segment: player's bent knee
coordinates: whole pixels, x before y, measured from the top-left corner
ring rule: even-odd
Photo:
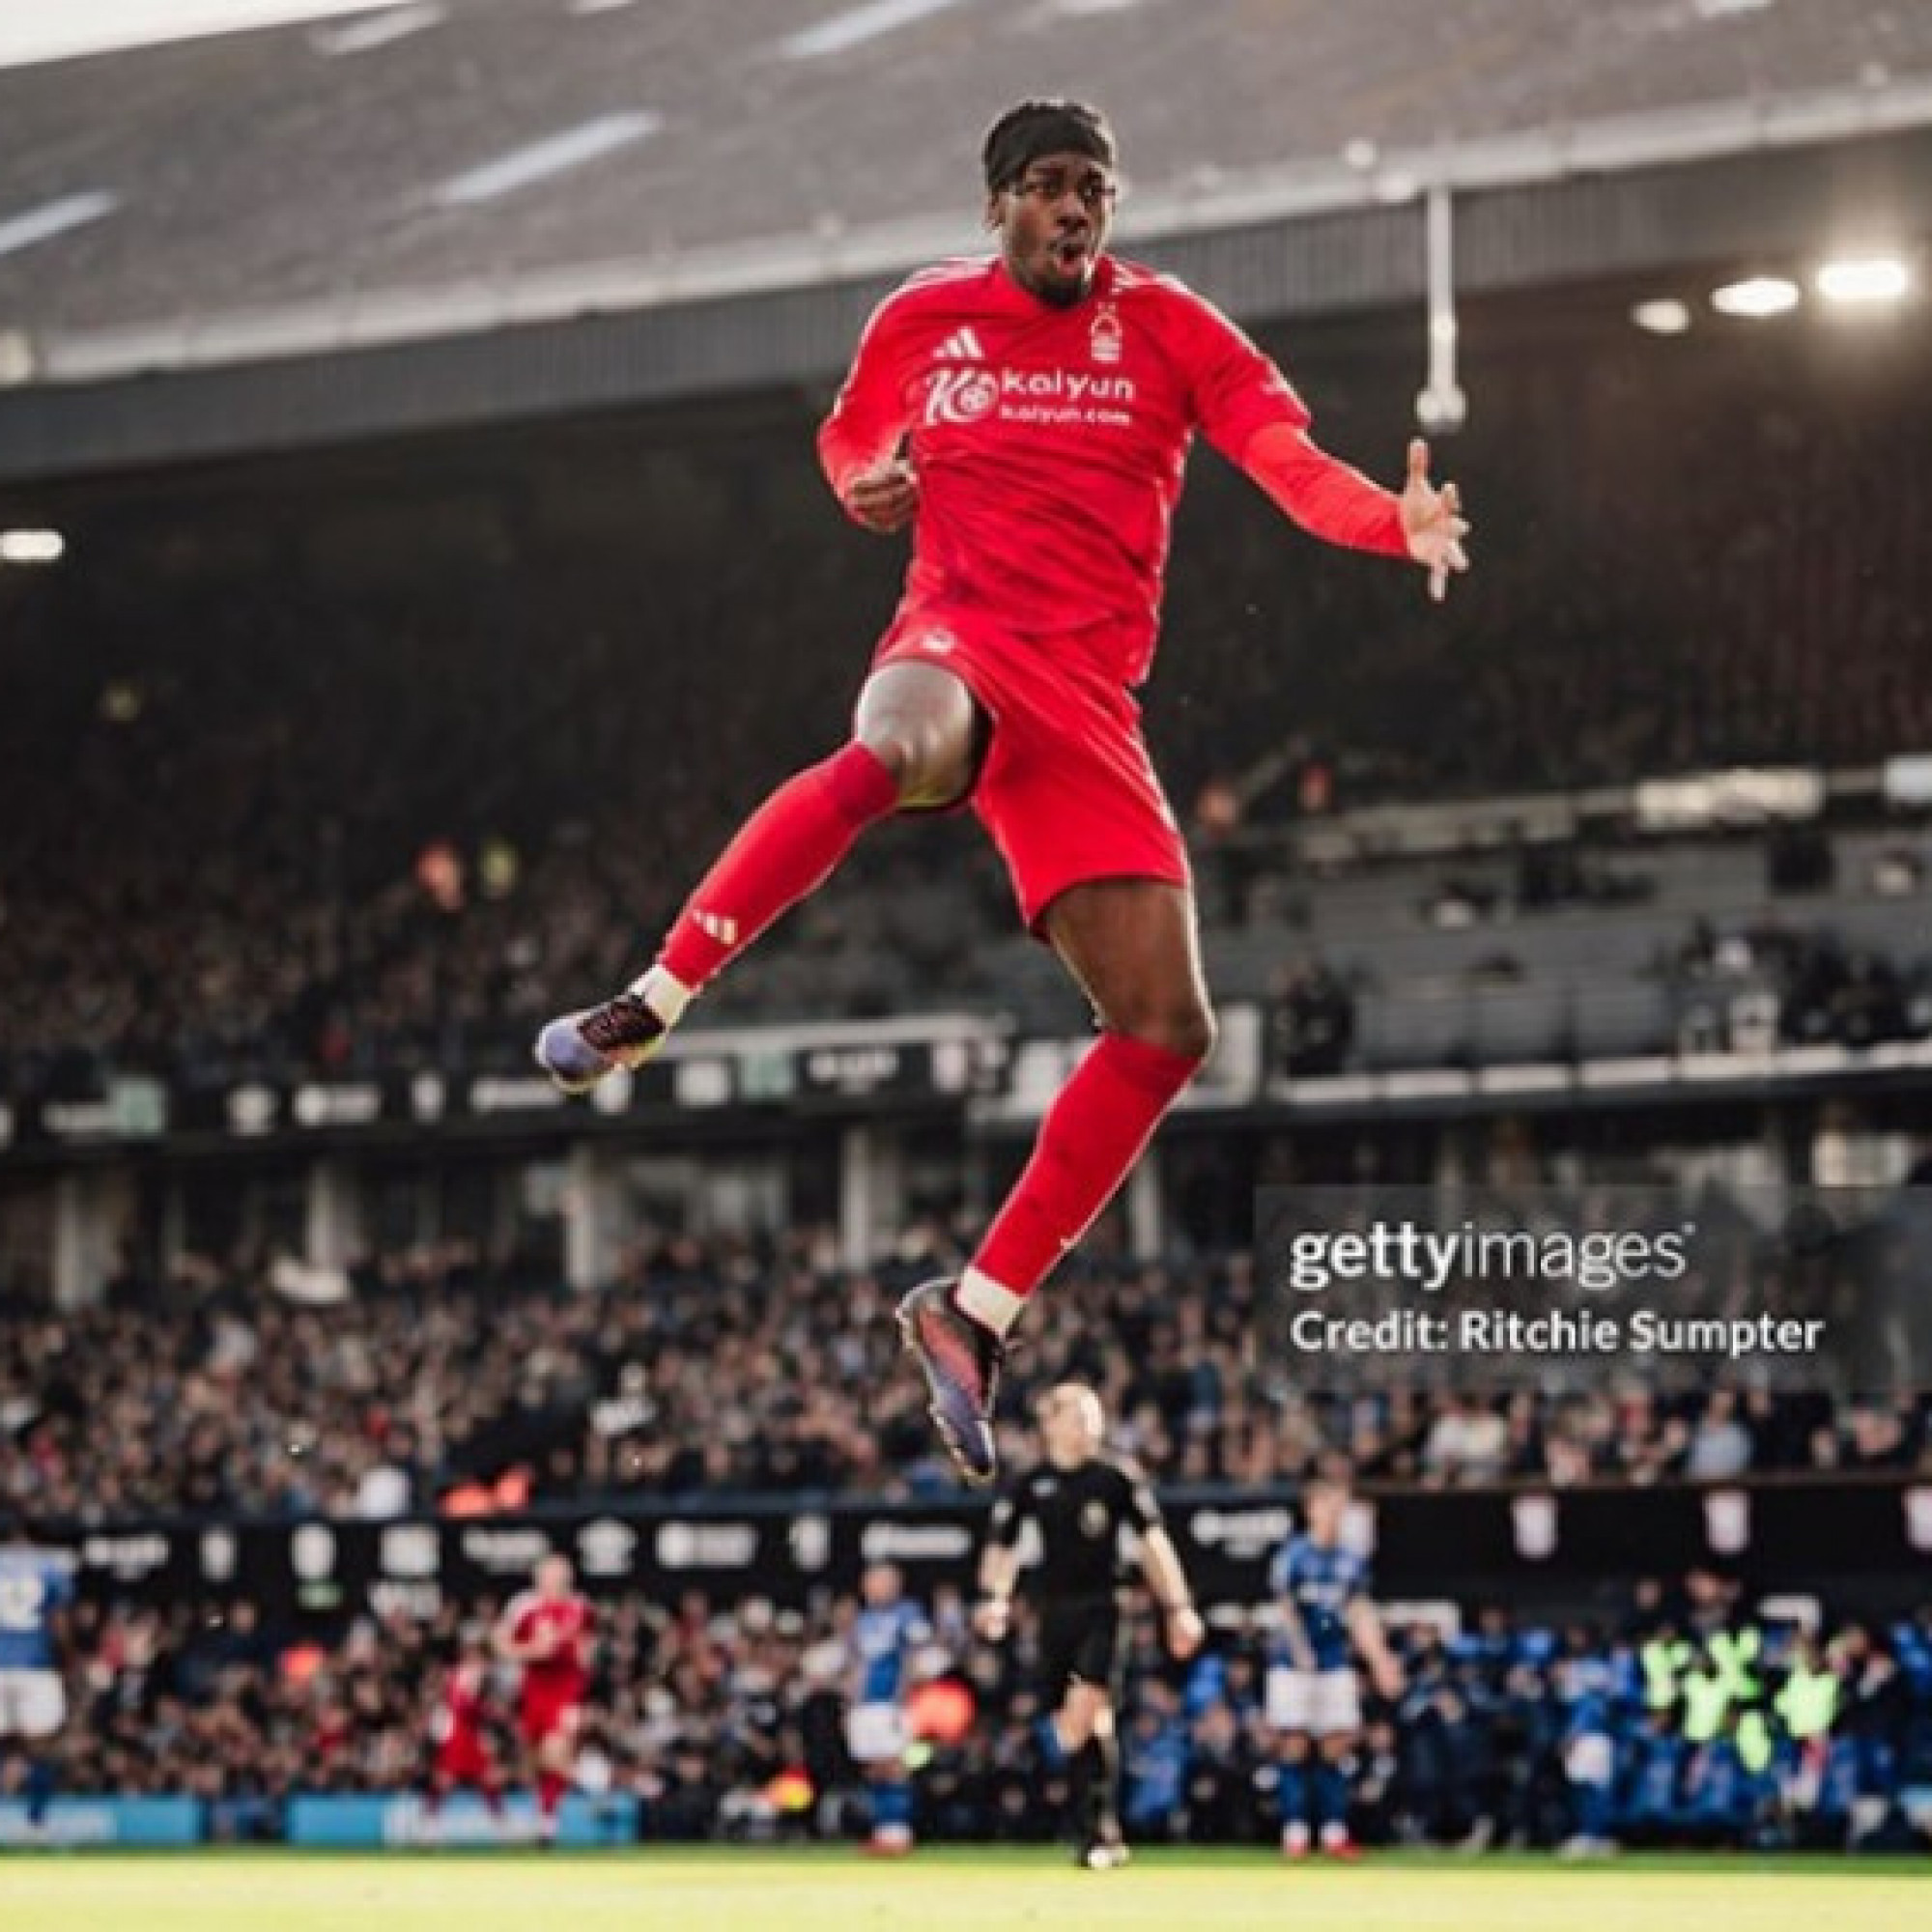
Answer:
[[[1184,1060],[1203,1063],[1211,1055],[1218,1037],[1218,1024],[1212,1009],[1204,1003],[1190,1000],[1131,1012],[1115,1028],[1123,1035]]]
[[[928,807],[950,803],[965,788],[968,773],[968,747],[955,741],[957,735],[945,725],[892,717],[863,729],[858,739],[886,768],[895,780],[902,805]]]

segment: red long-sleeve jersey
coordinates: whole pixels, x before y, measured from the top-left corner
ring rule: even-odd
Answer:
[[[1214,306],[1173,278],[1110,256],[1100,259],[1088,297],[1069,308],[1048,304],[1019,286],[998,257],[947,261],[915,274],[875,309],[818,442],[822,464],[841,500],[854,475],[906,445],[919,479],[920,498],[907,599],[980,611],[1020,637],[1065,637],[1109,676],[1131,686],[1145,679],[1153,652],[1173,513],[1195,432],[1244,468],[1302,525],[1328,539],[1393,554],[1407,554],[1395,497],[1308,440],[1309,412],[1279,368]]]
[[[515,1597],[504,1612],[503,1625],[514,1646],[534,1646],[536,1654],[523,1658],[523,1683],[526,1699],[532,1691],[568,1702],[581,1701],[588,1688],[593,1612],[587,1599],[574,1595],[549,1599],[531,1590]]]

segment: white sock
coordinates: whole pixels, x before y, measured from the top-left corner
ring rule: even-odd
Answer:
[[[1026,1305],[1026,1298],[995,1281],[975,1267],[969,1266],[964,1272],[954,1292],[954,1303],[965,1313],[997,1335],[1004,1337]]]
[[[667,1030],[675,1027],[695,993],[661,965],[652,965],[633,982],[629,990],[638,995],[663,1022]]]

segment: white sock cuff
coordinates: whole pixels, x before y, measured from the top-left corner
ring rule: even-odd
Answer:
[[[1026,1298],[995,1281],[977,1268],[969,1266],[964,1272],[954,1292],[954,1302],[964,1313],[1004,1338],[1026,1304]]]
[[[633,981],[630,990],[639,996],[668,1028],[677,1024],[695,993],[661,965],[654,964]]]

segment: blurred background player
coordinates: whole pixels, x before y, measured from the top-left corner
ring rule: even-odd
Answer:
[[[490,1660],[484,1647],[467,1644],[456,1662],[446,1673],[434,1719],[436,1750],[431,1773],[427,1808],[431,1817],[439,1816],[442,1803],[452,1791],[465,1786],[480,1791],[494,1818],[502,1816],[503,1773],[490,1735],[495,1717],[489,1693]]]
[[[72,1596],[71,1566],[62,1554],[35,1546],[17,1525],[0,1520],[0,1765],[17,1749],[25,1759],[22,1786],[31,1833],[43,1833],[54,1788],[53,1745],[68,1716],[62,1668],[65,1644],[64,1615]]]
[[[1568,1857],[1588,1857],[1616,1851],[1614,1836],[1617,1737],[1615,1674],[1608,1661],[1601,1656],[1567,1657],[1556,1671],[1556,1685],[1563,1711],[1561,1760],[1569,1800],[1571,1833],[1559,1848]]]
[[[1353,1659],[1359,1652],[1381,1696],[1399,1696],[1403,1678],[1370,1596],[1367,1559],[1344,1541],[1351,1491],[1346,1478],[1328,1473],[1310,1481],[1304,1495],[1306,1529],[1286,1541],[1271,1565],[1270,1583],[1282,1619],[1281,1652],[1267,1680],[1266,1717],[1283,1743],[1280,1775],[1281,1846],[1287,1857],[1304,1858],[1316,1838],[1325,1852],[1344,1859],[1357,1855],[1348,1825],[1347,1764],[1361,1727],[1361,1704]]]
[[[1206,1633],[1155,1497],[1141,1473],[1102,1450],[1105,1421],[1099,1396],[1084,1385],[1065,1382],[1046,1392],[1037,1410],[1047,1459],[996,1502],[982,1557],[978,1628],[989,1641],[1002,1641],[1009,1630],[1023,1531],[1031,1524],[1038,1538],[1039,1557],[1028,1589],[1038,1609],[1040,1690],[1049,1710],[1042,1742],[1052,1763],[1073,1770],[1073,1809],[1081,1835],[1078,1862],[1091,1869],[1111,1869],[1127,1861],[1121,1817],[1121,1747],[1117,1725],[1122,1661],[1122,1602],[1129,1532],[1137,1542],[1140,1572],[1162,1612],[1169,1648],[1181,1661],[1198,1651]]]
[[[1414,441],[1399,497],[1313,444],[1308,410],[1276,366],[1216,308],[1179,284],[1104,252],[1118,190],[1113,130],[1094,107],[1058,99],[1022,101],[997,121],[983,144],[984,223],[1000,242],[996,256],[952,260],[915,274],[874,311],[818,445],[828,480],[853,519],[880,534],[916,526],[905,595],[858,699],[851,742],[771,795],[697,886],[650,968],[616,997],[546,1025],[535,1052],[559,1088],[575,1093],[653,1054],[693,999],[783,912],[824,882],[866,829],[893,813],[971,803],[1006,862],[1027,927],[1051,945],[1094,1007],[1101,1033],[1043,1120],[1033,1156],[962,1275],[922,1285],[901,1304],[904,1335],[930,1383],[934,1422],[966,1481],[988,1484],[996,1468],[991,1420],[1004,1338],[1029,1297],[1111,1198],[1214,1042],[1187,852],[1140,734],[1135,697],[1153,657],[1170,532],[1188,445],[1199,429],[1302,526],[1332,542],[1422,563],[1436,597],[1467,563],[1456,486],[1431,487],[1426,445]]]
[[[911,1654],[932,1636],[924,1610],[904,1595],[902,1575],[895,1565],[869,1565],[861,1577],[861,1604],[851,1628],[852,1701],[847,1722],[847,1747],[869,1787],[871,1821],[867,1849],[886,1857],[909,1852],[914,1842],[912,1790],[904,1758],[910,1736],[904,1701]]]
[[[583,1707],[589,1685],[589,1653],[594,1612],[588,1601],[574,1590],[574,1574],[569,1560],[554,1553],[535,1565],[531,1587],[511,1601],[498,1623],[497,1645],[499,1655],[521,1666],[518,1724],[535,1768],[539,1815],[539,1840],[546,1845],[554,1841],[561,1800],[573,1783]]]

